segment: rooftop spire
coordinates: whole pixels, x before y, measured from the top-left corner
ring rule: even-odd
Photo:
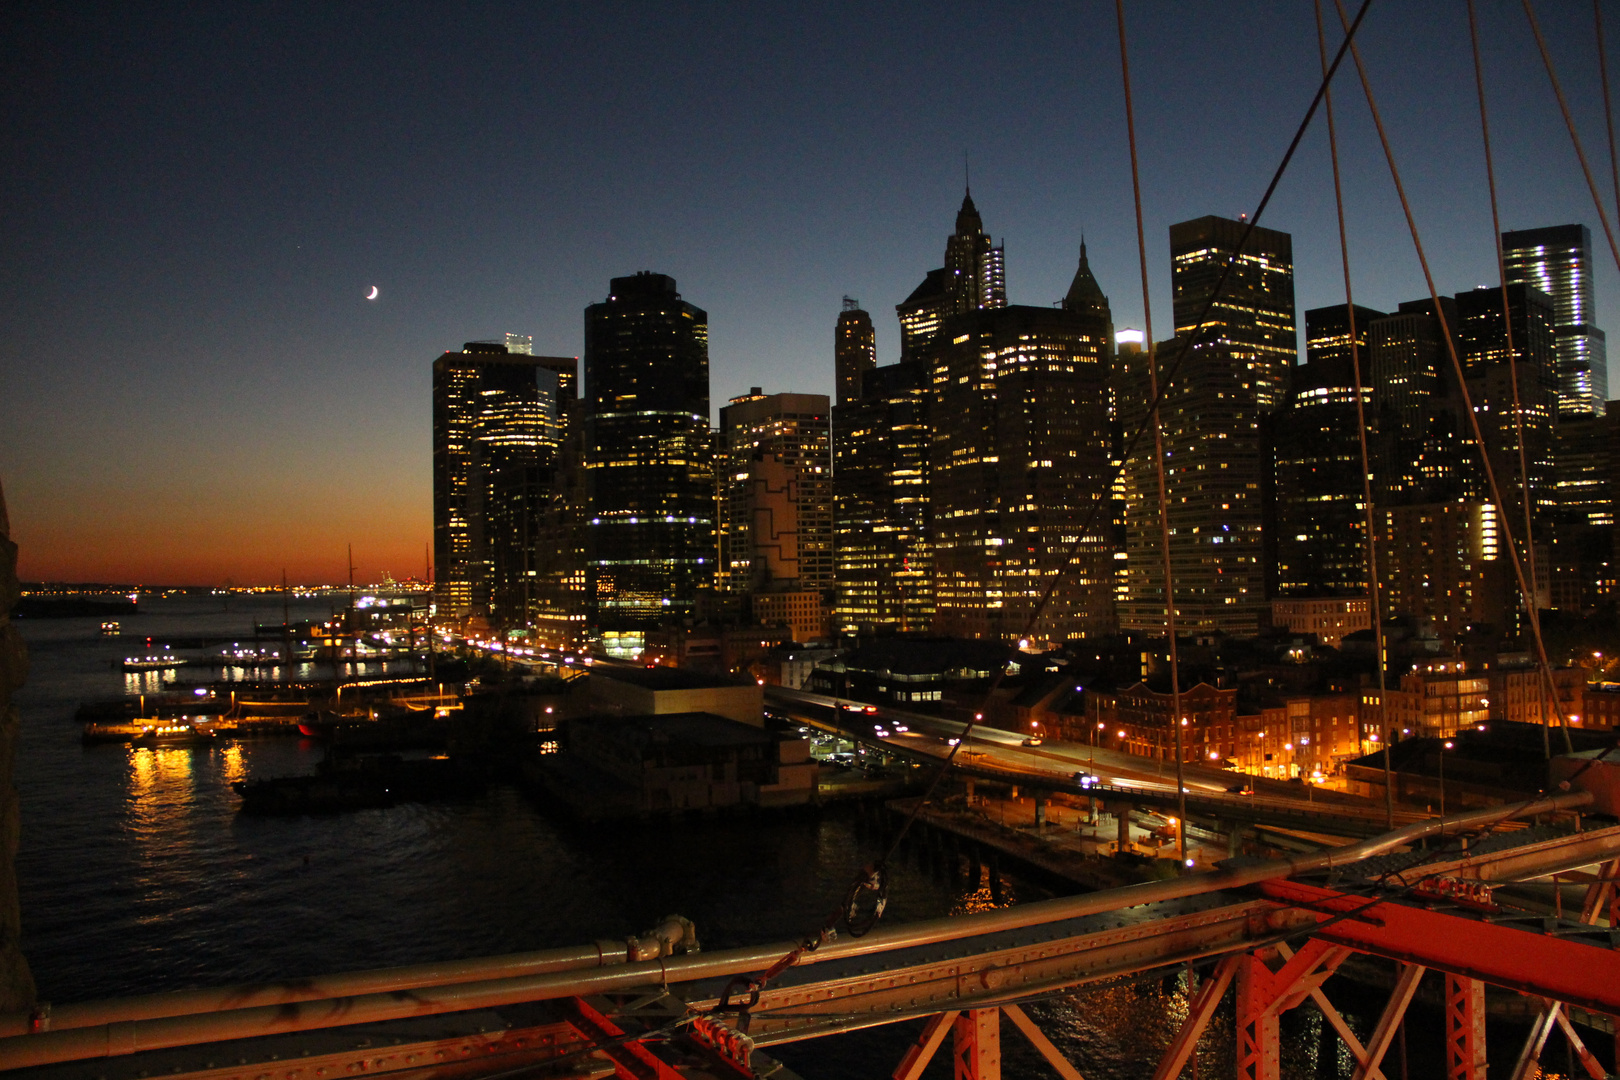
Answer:
[[[1089,266],[1085,241],[1082,236],[1078,268],[1062,304],[1063,308],[1111,317],[1109,304]]]
[[[973,202],[969,188],[965,193],[964,200],[957,216],[955,233],[959,236],[968,236],[981,234],[984,232],[981,218]]]

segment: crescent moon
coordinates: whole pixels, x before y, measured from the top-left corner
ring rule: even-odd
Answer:
[[[374,300],[378,298],[380,290],[377,286],[372,286],[369,293],[365,299]]]

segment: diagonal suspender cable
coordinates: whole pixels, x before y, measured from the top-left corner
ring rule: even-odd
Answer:
[[[1454,338],[1442,307],[1422,242],[1368,77],[1357,48],[1352,41],[1350,49],[1393,181],[1397,191],[1458,385],[1464,407],[1482,463],[1493,504],[1500,508],[1502,504],[1499,488],[1465,378]],[[1513,533],[1504,514],[1502,521],[1503,530],[1507,535],[1507,547],[1521,595],[1526,598],[1527,607],[1534,607],[1534,596],[1529,591]],[[1533,619],[1531,623],[1543,672],[1551,683],[1550,666],[1539,630],[1539,622]],[[1341,23],[1347,23],[1343,0],[1335,0]],[[1568,728],[1559,709],[1567,749],[1569,742]],[[1555,692],[1553,698],[1555,709],[1557,702]]]
[[[1154,437],[1154,458],[1166,629],[1169,650],[1172,702],[1171,726],[1173,730],[1176,760],[1178,861],[1186,865],[1185,788],[1183,781],[1183,722],[1180,690],[1176,616],[1172,576],[1159,385],[1152,317],[1134,118],[1124,18],[1123,0],[1116,0],[1116,12],[1131,166],[1145,327],[1145,340],[1151,404],[1150,420]],[[1185,343],[1180,351],[1183,356],[1188,351]]]
[[[1604,104],[1604,108],[1613,183],[1615,190],[1617,213],[1620,213],[1620,155],[1617,155],[1604,37],[1601,0],[1593,0],[1595,34]]]
[[[896,832],[882,856],[860,869],[843,907],[832,913],[820,927],[754,979],[736,978],[728,985],[717,1012],[736,1007],[729,1003],[733,987],[742,986],[753,1001],[768,982],[834,935],[836,924],[845,917],[857,893],[864,888],[879,892],[878,908],[871,921],[875,922],[882,909],[882,879],[886,866],[921,811],[921,806],[931,798],[969,735],[982,716],[982,710],[964,728],[958,743],[941,761],[921,799]],[[1151,403],[1156,411],[1188,351],[1198,343],[1202,330],[1236,262],[1236,255],[1243,250],[1276,190],[1325,95],[1328,84],[1345,57],[1373,1],[1364,0],[1310,104],[1237,245],[1234,254],[1223,267],[1209,298],[1199,315],[1196,328],[1170,366]],[[1148,428],[1144,423],[1126,441],[1119,464],[1110,469],[1077,534],[1065,552],[1064,559],[1046,585],[1025,624],[1025,637],[1032,633],[1065,572],[1076,558],[1113,482]],[[985,695],[987,703],[1004,678],[1005,669],[997,673]],[[745,1015],[749,1006],[744,1003],[740,1012]]]
[[[1347,238],[1334,113],[1330,87],[1324,98],[1339,232],[1359,436],[1369,603],[1369,611],[1374,630],[1379,692],[1379,724],[1385,779],[1386,827],[1393,829],[1393,781],[1390,745],[1391,731],[1388,719],[1387,667],[1381,613],[1381,595],[1376,548],[1376,513],[1373,501],[1364,391]],[[1327,52],[1320,0],[1313,0],[1322,73],[1327,74]]]
[[[1524,522],[1524,547],[1529,560],[1529,582],[1531,590],[1525,605],[1536,636],[1539,641],[1539,595],[1537,587],[1531,508],[1530,481],[1524,437],[1523,412],[1520,396],[1511,307],[1509,301],[1485,91],[1474,0],[1466,0],[1480,114],[1483,146],[1492,216],[1494,247],[1498,269],[1510,378]],[[1555,704],[1541,708],[1544,757],[1551,758],[1548,728]],[[1556,689],[1549,669],[1545,676],[1545,685],[1550,701],[1556,701]]]
[[[1573,146],[1594,201],[1595,207],[1618,268],[1620,268],[1620,250],[1596,185],[1547,47],[1530,0],[1520,0],[1536,41],[1572,141]]]
[[[1156,410],[1178,374],[1185,355],[1199,343],[1210,314],[1236,262],[1237,253],[1243,250],[1270,202],[1320,104],[1325,100],[1327,87],[1345,57],[1373,1],[1363,0],[1327,72],[1236,246],[1233,256],[1224,264],[1207,301],[1195,321],[1197,327],[1169,365],[1149,406]],[[1147,431],[1145,422],[1125,442],[1118,463],[1109,470],[1075,536],[1031,611],[1020,636],[1033,636],[1042,612],[1079,553],[1113,483]],[[916,809],[905,819],[882,858],[873,865],[882,866],[891,857],[914,822],[921,803],[930,799],[969,734],[983,716],[983,707],[964,727],[959,743],[950,750],[937,769]],[[1005,677],[1005,670],[998,671],[984,696],[986,706]]]

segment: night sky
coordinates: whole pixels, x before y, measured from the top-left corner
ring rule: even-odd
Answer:
[[[0,469],[25,578],[209,584],[342,580],[350,541],[362,580],[421,573],[431,529],[430,363],[442,351],[509,331],[533,334],[537,353],[578,355],[585,305],[606,297],[609,278],[645,269],[674,275],[685,298],[709,311],[713,407],[750,388],[831,393],[833,326],[846,293],[874,313],[881,364],[899,357],[894,306],[941,260],[970,161],[973,196],[993,237],[1005,241],[1011,301],[1048,305],[1067,289],[1082,232],[1119,327],[1143,325],[1113,3],[1084,0],[1066,4],[108,4],[7,4],[0,15]],[[1318,65],[1311,3],[1128,3],[1156,334],[1170,333],[1167,225],[1193,216],[1251,211],[1315,89]],[[1463,0],[1376,0],[1360,38],[1442,292],[1497,281]],[[1480,0],[1504,228],[1583,222],[1594,231],[1598,325],[1620,334],[1620,281],[1517,0]],[[1387,308],[1426,291],[1349,61],[1335,84],[1358,303]],[[1343,301],[1325,129],[1318,121],[1262,223],[1293,233],[1299,310]],[[1538,9],[1604,197],[1613,200],[1590,4],[1541,2]],[[1610,49],[1620,48],[1620,3],[1605,9]]]

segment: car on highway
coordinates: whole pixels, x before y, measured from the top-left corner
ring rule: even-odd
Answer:
[[[1040,735],[1031,735],[1023,739],[1021,745],[1027,747],[1038,747],[1042,745],[1044,740]]]
[[[1088,788],[1096,785],[1099,781],[1098,777],[1082,770],[1074,773],[1072,779],[1076,785],[1082,788]]]

